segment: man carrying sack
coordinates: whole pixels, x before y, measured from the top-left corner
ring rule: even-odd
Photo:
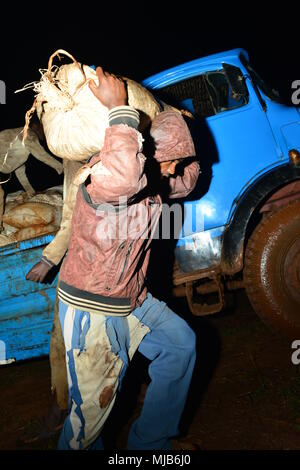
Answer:
[[[178,434],[178,426],[185,403],[195,362],[195,335],[186,322],[169,309],[165,303],[156,299],[146,290],[145,279],[150,253],[151,238],[160,217],[162,204],[161,197],[150,186],[144,169],[146,157],[142,153],[142,136],[138,131],[139,113],[128,104],[126,90],[123,81],[105,72],[98,66],[97,73],[100,85],[90,82],[90,89],[100,102],[109,109],[109,127],[106,131],[103,149],[77,172],[74,182],[79,185],[73,214],[69,247],[61,269],[58,293],[59,299],[59,317],[65,343],[69,398],[69,411],[59,441],[58,449],[103,449],[101,431],[114,403],[128,364],[137,349],[150,360],[149,375],[151,379],[140,416],[132,425],[128,441],[128,449],[171,449],[171,438]],[[180,198],[189,194],[195,186],[199,172],[198,163],[190,158],[195,156],[195,149],[187,126],[179,112],[165,111],[154,118],[150,130],[154,145],[154,158],[159,164],[163,182],[169,182],[169,198]],[[119,232],[110,237],[111,215],[114,211],[119,221],[126,222],[126,236]],[[175,175],[178,162],[183,168],[182,174]],[[125,223],[118,223],[119,230],[124,227]],[[184,166],[184,158],[189,158]]]

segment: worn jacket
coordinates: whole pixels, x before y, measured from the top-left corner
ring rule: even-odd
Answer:
[[[146,298],[145,278],[150,254],[150,243],[161,212],[161,198],[159,194],[150,195],[147,191],[147,179],[144,168],[146,158],[142,152],[142,137],[137,130],[139,119],[138,111],[127,106],[111,109],[109,120],[110,126],[106,131],[104,146],[100,153],[96,155],[80,170],[84,180],[79,186],[73,213],[69,248],[60,272],[59,297],[62,301],[82,310],[109,315],[127,315]],[[186,123],[180,114],[172,111],[167,111],[157,115],[152,124],[151,133],[155,146],[154,158],[159,161],[190,157],[195,155],[194,145]],[[182,175],[170,179],[170,197],[184,197],[194,188],[199,174],[199,164],[194,161],[185,167]]]

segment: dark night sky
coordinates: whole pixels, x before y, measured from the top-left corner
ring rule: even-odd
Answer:
[[[82,63],[100,65],[109,71],[122,74],[139,81],[156,72],[198,57],[236,47],[244,47],[249,53],[253,64],[266,80],[286,95],[290,95],[290,87],[293,80],[300,79],[298,41],[299,28],[292,24],[288,31],[281,28],[286,19],[284,14],[290,11],[280,12],[276,19],[272,19],[270,12],[264,16],[251,5],[252,17],[248,13],[249,6],[240,7],[233,16],[234,7],[230,7],[223,17],[201,12],[197,14],[188,10],[169,17],[165,15],[162,19],[159,13],[150,21],[145,22],[146,14],[141,15],[138,20],[132,18],[121,26],[115,21],[111,27],[103,20],[104,14],[90,15],[88,20],[82,18],[81,22],[63,18],[58,14],[47,18],[46,12],[37,16],[16,29],[17,35],[2,31],[0,36],[1,44],[0,79],[5,81],[7,89],[7,104],[0,106],[0,129],[22,125],[24,113],[33,101],[33,94],[30,90],[14,95],[15,90],[40,77],[38,69],[47,67],[48,59],[52,52],[59,48],[69,51]],[[292,10],[288,16],[290,23],[296,12]]]
[[[291,23],[298,13],[294,11],[280,11],[276,19],[257,11],[251,6],[252,16],[248,15],[250,7],[240,4],[233,17],[234,6],[228,7],[228,12],[217,16],[212,13],[196,13],[191,10],[182,11],[174,4],[175,15],[162,17],[158,12],[152,18],[144,12],[138,19],[124,20],[120,27],[123,12],[119,12],[118,20],[109,21],[103,12],[89,10],[88,20],[84,16],[80,20],[67,19],[59,14],[47,17],[45,11],[14,29],[14,33],[0,32],[1,47],[0,79],[5,81],[7,92],[6,105],[0,105],[0,129],[22,126],[24,122],[24,114],[33,102],[33,91],[29,90],[14,95],[15,90],[40,77],[38,69],[47,67],[49,55],[59,48],[67,50],[82,63],[100,65],[110,72],[122,74],[138,81],[164,69],[209,54],[237,47],[242,47],[248,50],[253,65],[268,83],[279,90],[286,100],[291,99],[291,82],[300,78],[298,42],[299,27]],[[284,30],[281,25],[289,20],[290,27],[288,31]],[[22,19],[22,11],[18,17]]]

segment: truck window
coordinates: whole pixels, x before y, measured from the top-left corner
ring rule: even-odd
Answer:
[[[215,112],[210,95],[208,91],[204,75],[199,75],[168,86],[156,91],[156,96],[167,103],[180,109],[184,109],[192,113],[196,117],[207,117],[215,114]]]
[[[220,71],[212,72],[206,74],[206,78],[208,87],[216,114],[222,112],[234,109],[242,106],[247,104],[248,100],[247,96],[236,95],[233,91],[229,82],[223,70]]]
[[[219,113],[237,108],[247,104],[248,100],[248,96],[240,96],[233,93],[223,69],[215,71],[209,72],[205,74],[190,78],[162,88],[156,92],[156,96],[163,101],[180,109],[184,109],[192,113],[195,118],[212,116]]]

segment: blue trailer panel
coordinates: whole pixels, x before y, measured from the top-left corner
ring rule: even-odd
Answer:
[[[15,361],[37,357],[49,354],[49,342],[53,319],[54,306],[56,294],[57,275],[50,285],[27,281],[25,277],[27,273],[36,262],[41,258],[43,249],[53,238],[56,234],[51,234],[32,239],[14,243],[0,247],[1,270],[0,275],[0,290],[1,294],[0,307],[0,364],[5,364]]]

